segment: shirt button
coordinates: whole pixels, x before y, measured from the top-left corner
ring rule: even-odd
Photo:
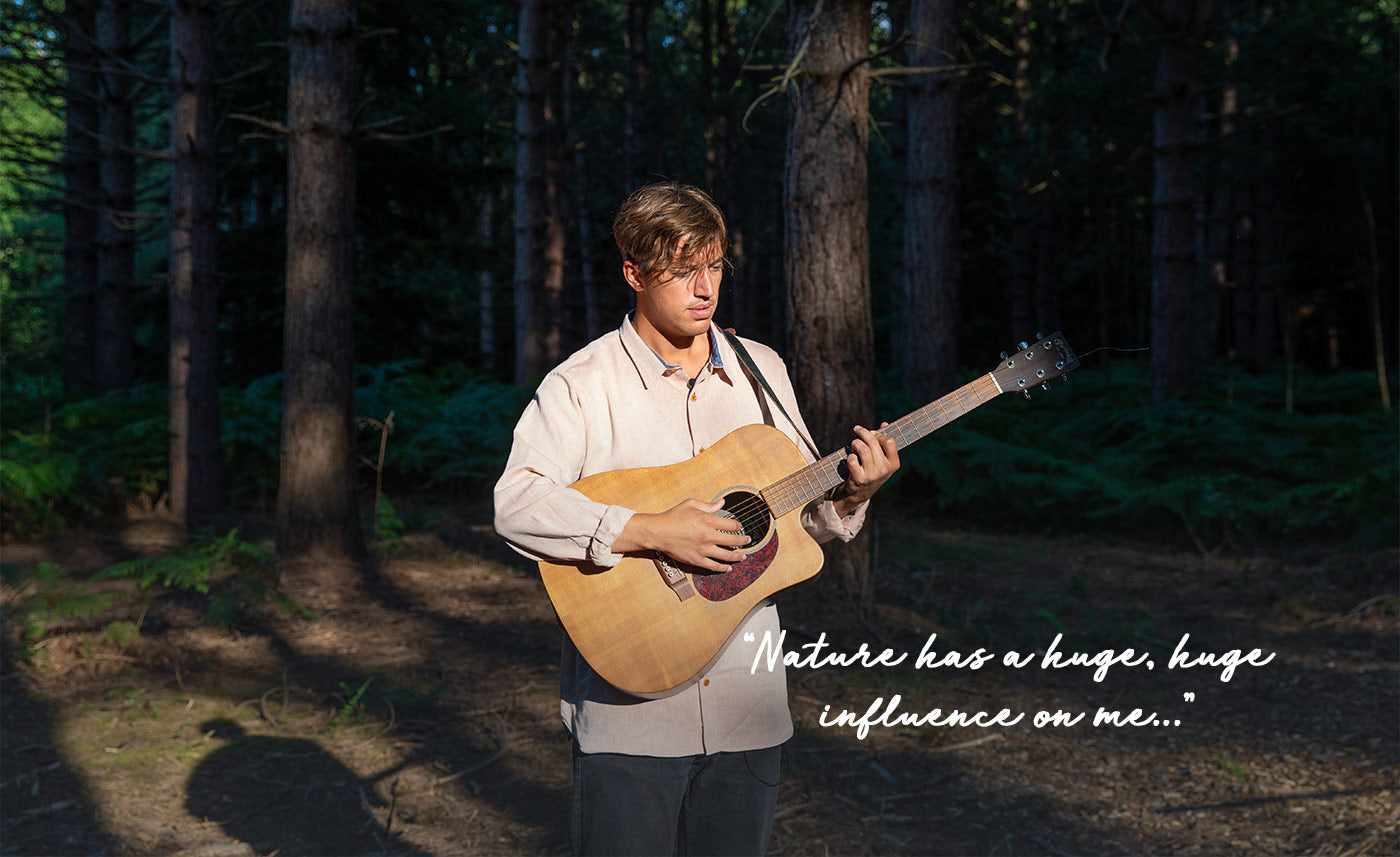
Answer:
[[[710,682],[710,680],[708,679],[704,679],[703,681],[703,685],[705,686],[709,686]]]

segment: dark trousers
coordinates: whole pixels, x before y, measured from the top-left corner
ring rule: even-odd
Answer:
[[[602,753],[584,755],[575,746],[571,846],[575,855],[764,855],[774,816],[781,769],[780,746],[760,750],[669,758]]]

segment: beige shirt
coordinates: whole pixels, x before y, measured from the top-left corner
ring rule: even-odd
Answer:
[[[711,359],[692,383],[682,368],[665,365],[625,319],[618,330],[603,336],[567,359],[543,380],[516,427],[511,455],[495,490],[496,531],[519,552],[532,559],[584,560],[609,568],[622,558],[611,549],[634,510],[595,502],[567,486],[579,479],[602,471],[673,464],[691,458],[736,428],[755,423],[773,424],[789,436],[810,462],[806,426],[794,427],[762,397],[723,336],[711,330]],[[745,639],[762,641],[766,632],[779,639],[777,608],[769,602],[752,614],[708,670],[670,696],[647,700],[621,692],[598,677],[566,637],[561,660],[561,716],[582,751],[674,756],[755,749],[777,745],[792,735],[783,668],[750,672],[756,647]],[[801,511],[802,526],[819,541],[852,539],[865,519],[865,504],[843,520],[829,501],[819,501]],[[790,415],[801,421],[790,381],[780,358],[769,348],[744,339],[745,346]]]

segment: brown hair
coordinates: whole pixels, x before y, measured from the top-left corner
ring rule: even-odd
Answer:
[[[708,194],[696,187],[678,182],[665,182],[643,186],[630,195],[618,211],[613,224],[613,234],[623,260],[632,262],[645,274],[664,272],[679,262],[689,261],[691,256],[716,246],[722,260],[727,252],[728,238],[723,216]],[[683,244],[686,259],[678,259],[677,254]]]

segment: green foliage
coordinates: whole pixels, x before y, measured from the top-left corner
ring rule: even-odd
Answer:
[[[48,622],[57,619],[98,614],[111,606],[111,593],[90,590],[73,581],[66,570],[52,562],[42,562],[33,570],[0,561],[0,582],[15,594],[6,598],[0,612],[7,627],[15,627],[23,644],[23,655],[27,661],[32,657],[32,645],[43,636]]]
[[[1229,395],[1156,403],[1146,397],[1146,380],[1129,370],[1104,373],[1083,371],[1027,404],[1009,396],[968,416],[930,440],[903,451],[902,459],[919,487],[935,486],[937,507],[1011,532],[1040,533],[1063,530],[1215,544],[1231,540],[1324,539],[1360,549],[1396,543],[1398,508],[1395,486],[1399,481],[1396,420],[1374,404],[1374,378],[1358,373],[1308,379],[1300,386],[1296,412],[1282,413],[1275,378],[1235,378]]]
[[[281,432],[282,375],[278,373],[257,378],[243,388],[224,388],[220,394],[220,407],[228,499],[230,506],[269,508],[275,501],[279,475],[279,456]]]
[[[499,476],[509,450],[513,428],[530,392],[472,373],[460,364],[442,367],[431,375],[415,372],[417,361],[406,361],[374,367],[358,367],[356,406],[361,415],[383,415],[393,410],[395,430],[388,448],[385,464],[386,477],[413,480],[414,485],[489,485]],[[366,432],[366,442],[372,441],[377,456],[378,434]]]
[[[4,497],[3,520],[5,529],[19,535],[56,531],[64,522],[80,516],[117,511],[127,502],[152,501],[168,478],[168,436],[164,390],[152,384],[120,392],[57,404],[57,384],[50,379],[6,373],[0,387],[6,406],[7,428],[0,436],[0,490]]]
[[[339,682],[342,697],[344,701],[342,706],[331,719],[331,726],[341,726],[362,723],[367,719],[367,711],[364,699],[367,690],[373,680],[372,675],[364,681],[358,688],[352,691],[348,683],[344,681]]]
[[[382,555],[389,555],[397,552],[405,547],[406,543],[402,536],[405,525],[396,512],[388,497],[381,495],[376,512],[373,537],[375,550]]]
[[[136,582],[142,590],[155,585],[179,589],[191,589],[201,593],[209,593],[209,582],[217,566],[227,566],[242,575],[266,576],[272,565],[272,557],[258,546],[242,540],[238,536],[238,529],[234,528],[221,538],[205,539],[190,549],[159,557],[144,557],[111,565],[94,575],[92,580],[128,580]]]

